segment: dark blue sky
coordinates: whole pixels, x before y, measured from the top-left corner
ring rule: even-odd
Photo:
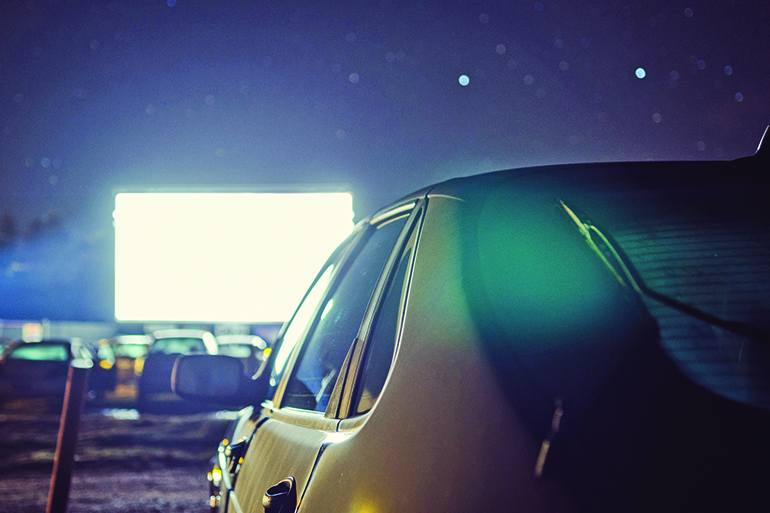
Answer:
[[[770,117],[770,10],[763,1],[699,2],[660,0],[620,6],[613,2],[489,1],[400,2],[395,0],[336,2],[191,0],[139,1],[22,0],[0,2],[0,210],[9,210],[23,233],[33,219],[55,208],[64,227],[109,226],[113,188],[124,186],[180,185],[257,185],[284,183],[342,183],[351,185],[359,217],[407,192],[439,180],[501,168],[568,162],[655,159],[730,159],[752,154]]]

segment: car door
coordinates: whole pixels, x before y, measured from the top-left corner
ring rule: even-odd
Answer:
[[[247,449],[240,457],[233,490],[225,500],[226,511],[260,511],[267,491],[276,485],[293,487],[297,498],[301,498],[323,446],[336,438],[340,419],[341,398],[347,397],[345,408],[349,408],[350,392],[345,388],[352,363],[362,358],[362,344],[357,344],[365,316],[369,317],[393,264],[397,251],[404,243],[417,218],[415,201],[408,201],[372,219],[350,243],[337,263],[328,264],[322,273],[332,278],[324,294],[317,291],[323,287],[317,281],[279,340],[280,345],[273,364],[272,398],[253,421],[255,428]],[[310,296],[319,297],[315,302]]]

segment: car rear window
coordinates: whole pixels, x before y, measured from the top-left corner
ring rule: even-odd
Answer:
[[[9,359],[47,361],[69,361],[69,351],[67,347],[62,345],[38,344],[33,345],[24,345],[17,348],[10,353],[7,357]]]
[[[148,346],[141,344],[122,344],[114,347],[115,356],[118,357],[134,358],[138,358],[142,357],[146,355],[148,351]]]
[[[201,339],[195,338],[162,338],[155,341],[152,346],[151,353],[180,354],[190,352],[206,352],[206,348],[204,343]]]
[[[225,355],[238,358],[249,358],[252,354],[252,349],[256,347],[250,345],[244,344],[220,344],[219,347],[219,354]]]
[[[762,408],[770,408],[770,351],[767,338],[746,336],[723,327],[736,323],[767,334],[770,309],[770,214],[765,207],[768,186],[758,183],[751,173],[705,164],[603,168],[511,179],[490,189],[477,205],[468,231],[473,240],[466,250],[477,272],[469,276],[469,288],[486,308],[476,311],[480,325],[488,327],[495,340],[515,341],[518,361],[539,381],[545,366],[552,370],[540,388],[547,389],[572,371],[569,357],[557,365],[554,350],[569,354],[571,345],[582,348],[574,358],[586,352],[598,340],[625,340],[624,330],[635,330],[632,322],[620,331],[608,330],[620,317],[634,315],[626,294],[619,294],[618,281],[626,281],[621,267],[608,249],[615,246],[649,289],[688,307],[678,309],[647,294],[634,292],[644,310],[654,318],[662,348],[689,378],[723,397]],[[580,226],[564,212],[563,203],[578,213],[578,218],[607,236],[608,247],[592,234],[602,248],[592,251]],[[692,310],[706,313],[706,317],[693,315]],[[600,261],[602,252],[611,266]],[[708,316],[724,323],[708,322]]]

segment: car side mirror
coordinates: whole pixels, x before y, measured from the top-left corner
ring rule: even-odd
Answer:
[[[252,379],[246,376],[242,362],[238,358],[222,355],[196,354],[180,355],[175,361],[171,379],[171,385],[174,392],[184,399],[201,402],[213,403],[236,406],[258,405],[266,398],[269,382],[269,373],[263,372],[256,378]]]

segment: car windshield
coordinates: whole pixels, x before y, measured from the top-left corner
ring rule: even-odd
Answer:
[[[36,343],[34,344],[26,344],[18,347],[7,355],[7,359],[46,361],[69,361],[69,349],[65,345],[55,344]]]
[[[191,352],[206,352],[206,348],[203,340],[196,338],[186,338],[188,337],[170,338],[171,337],[158,339],[154,342],[151,349],[151,353],[177,354]]]

